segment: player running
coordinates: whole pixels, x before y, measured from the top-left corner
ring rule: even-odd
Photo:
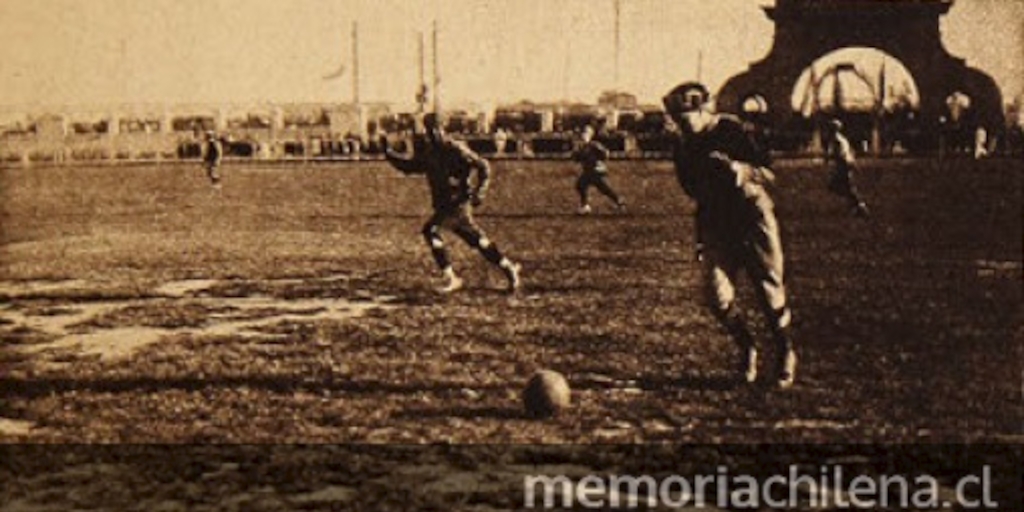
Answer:
[[[520,286],[520,266],[505,257],[477,225],[472,216],[473,208],[481,204],[488,190],[491,169],[489,163],[464,145],[451,140],[445,132],[436,114],[427,114],[424,118],[425,142],[417,145],[411,158],[405,158],[388,147],[386,138],[381,138],[387,160],[398,170],[406,174],[426,174],[431,194],[434,213],[424,226],[422,232],[431,250],[434,259],[446,281],[439,291],[447,294],[463,287],[463,280],[455,273],[441,234],[442,227],[450,230],[479,252],[489,262],[502,270],[507,280],[507,292],[514,293]],[[472,184],[472,173],[476,170],[476,184]]]
[[[696,223],[697,257],[704,263],[712,311],[741,348],[740,368],[745,380],[750,384],[757,379],[758,352],[752,336],[735,303],[735,280],[740,270],[745,271],[756,285],[760,304],[770,326],[778,354],[776,382],[781,389],[792,386],[795,377],[796,355],[789,334],[791,318],[783,282],[783,253],[773,202],[765,187],[773,180],[769,157],[736,117],[714,113],[710,108],[708,90],[698,82],[687,82],[673,89],[663,99],[666,110],[680,130],[674,144],[673,156],[678,180],[684,191],[697,202]]]
[[[826,160],[832,164],[832,169],[829,177],[828,188],[831,192],[846,199],[853,215],[862,218],[869,218],[869,211],[866,204],[860,196],[854,182],[855,156],[849,141],[843,132],[843,123],[836,119],[829,122],[830,132],[829,141],[826,148]]]
[[[584,215],[589,214],[592,210],[588,197],[589,188],[593,186],[599,191],[614,202],[620,211],[625,208],[625,202],[610,186],[607,182],[608,169],[605,163],[611,154],[608,148],[594,138],[595,132],[593,126],[587,125],[581,135],[582,142],[580,147],[573,153],[572,158],[581,164],[582,171],[577,180],[576,187],[580,199],[579,214]]]

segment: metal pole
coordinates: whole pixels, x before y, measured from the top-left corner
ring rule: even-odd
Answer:
[[[356,111],[357,127],[358,134],[361,139],[365,140],[367,134],[363,111],[360,98],[359,50],[358,22],[353,20],[352,29],[352,51],[353,73],[353,106]]]
[[[876,156],[881,154],[882,150],[881,130],[885,112],[886,84],[885,70],[886,66],[885,58],[883,57],[878,79],[878,91],[875,100],[872,123],[872,151]]]
[[[354,21],[352,25],[352,50],[353,72],[353,103],[358,107],[360,102],[359,85],[359,60],[358,37],[358,22]]]
[[[620,57],[621,35],[620,23],[621,5],[620,0],[614,0],[614,13],[615,17],[614,24],[614,42],[615,46],[614,51],[614,80],[616,90],[619,90],[621,84],[620,81]]]
[[[433,52],[433,105],[435,113],[440,113],[441,109],[440,96],[439,92],[440,88],[439,55],[438,54],[438,34],[437,21],[434,19],[433,26],[432,42]]]
[[[425,63],[425,44],[423,32],[419,32],[418,47],[418,64],[419,78],[418,89],[416,95],[416,99],[418,107],[418,113],[422,115],[425,110],[425,105],[427,101],[426,92]]]

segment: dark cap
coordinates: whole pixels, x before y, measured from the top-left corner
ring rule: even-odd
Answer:
[[[688,112],[696,110],[709,101],[710,95],[708,90],[702,83],[690,81],[677,86],[664,96],[662,100],[667,112],[672,113],[679,113]]]

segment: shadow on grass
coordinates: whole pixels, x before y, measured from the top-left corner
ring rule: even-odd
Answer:
[[[679,389],[713,391],[729,391],[738,389],[742,387],[750,387],[746,384],[743,384],[738,376],[723,373],[711,374],[688,373],[681,375],[673,376],[669,375],[641,377],[638,381],[638,387],[646,391],[670,391]]]
[[[470,420],[479,419],[524,420],[534,419],[534,417],[527,414],[525,410],[509,407],[487,406],[455,406],[453,407],[439,407],[435,409],[426,409],[404,410],[397,413],[392,417],[403,419],[432,419],[447,420],[453,418],[458,418]]]
[[[174,390],[194,391],[215,388],[241,388],[256,389],[285,394],[298,391],[317,392],[328,391],[357,394],[412,394],[417,393],[458,394],[466,387],[465,383],[425,382],[415,383],[398,383],[372,379],[360,380],[330,377],[319,379],[286,375],[276,376],[258,375],[252,376],[197,377],[189,376],[160,378],[152,377],[114,377],[92,378],[42,377],[0,377],[0,386],[7,398],[18,397],[29,399],[47,396],[54,393],[74,392],[118,393],[155,392]],[[486,389],[476,384],[475,389]]]

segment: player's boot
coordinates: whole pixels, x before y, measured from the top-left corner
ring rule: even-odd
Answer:
[[[521,279],[520,275],[521,271],[521,265],[517,263],[511,263],[503,268],[505,272],[507,280],[506,292],[513,294],[519,290],[521,286]]]
[[[870,212],[865,202],[861,201],[854,208],[854,216],[859,218],[866,219],[870,217]]]
[[[444,285],[438,288],[438,291],[442,293],[451,293],[463,288],[463,280],[456,275],[453,270],[449,267],[442,272],[446,281]]]
[[[779,374],[777,384],[780,389],[787,389],[793,386],[795,380],[795,376],[797,361],[796,353],[791,349],[786,349],[780,358]]]
[[[621,197],[616,203],[616,207],[619,212],[621,213],[625,213],[627,207],[626,202]]]
[[[587,215],[591,213],[592,211],[591,207],[589,204],[585,204],[581,206],[580,206],[578,210],[578,214],[581,215]]]
[[[740,349],[738,365],[739,372],[745,382],[750,384],[757,379],[757,362],[758,356],[754,339],[734,305],[730,304],[724,308],[716,310],[716,316],[725,327]]]

